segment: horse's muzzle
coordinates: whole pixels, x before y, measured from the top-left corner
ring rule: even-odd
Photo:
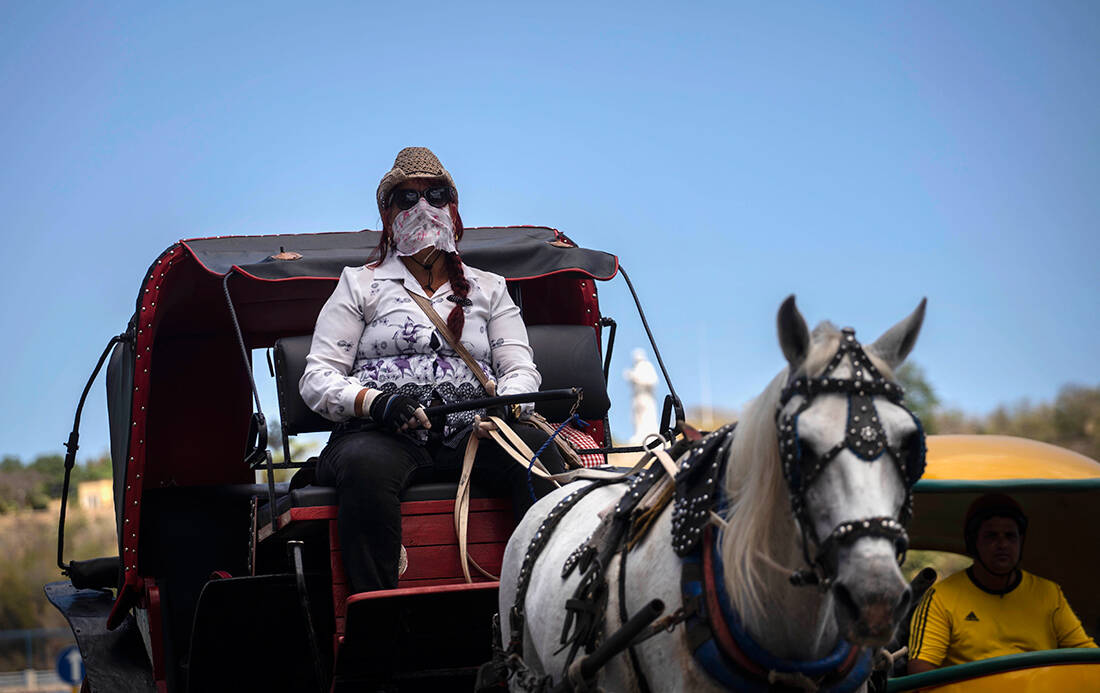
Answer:
[[[908,611],[911,598],[911,590],[902,582],[897,590],[888,589],[871,591],[851,586],[842,581],[837,581],[832,585],[837,621],[844,638],[854,644],[876,646],[884,645],[891,639],[898,624]]]

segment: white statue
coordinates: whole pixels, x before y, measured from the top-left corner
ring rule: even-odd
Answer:
[[[655,368],[645,357],[644,351],[639,348],[633,351],[633,366],[624,372],[623,376],[632,386],[632,404],[633,434],[630,440],[630,445],[640,445],[648,434],[658,433],[659,428],[655,394],[657,375]]]

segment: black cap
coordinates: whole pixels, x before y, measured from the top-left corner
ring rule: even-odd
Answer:
[[[983,522],[992,517],[1005,517],[1015,521],[1021,538],[1027,532],[1028,520],[1020,505],[1008,495],[997,493],[991,493],[979,497],[970,506],[966,514],[964,534],[967,552],[972,555],[976,555],[976,540],[979,528]]]

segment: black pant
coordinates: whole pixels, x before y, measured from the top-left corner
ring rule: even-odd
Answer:
[[[418,445],[402,436],[379,431],[335,433],[320,455],[317,470],[318,484],[336,487],[339,501],[338,524],[345,570],[354,593],[397,587],[401,538],[400,493],[411,484],[459,480],[466,441],[452,449],[433,439],[425,446]],[[493,440],[480,441],[471,479],[487,489],[510,497],[517,522],[532,504],[528,483],[528,473]],[[513,424],[513,430],[536,452],[548,436],[540,430],[523,424]],[[549,444],[539,458],[551,474],[565,470],[557,445]],[[541,497],[555,488],[551,483],[532,474],[531,481],[536,496]]]

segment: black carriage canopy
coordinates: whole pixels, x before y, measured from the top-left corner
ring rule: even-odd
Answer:
[[[288,235],[218,237],[181,241],[206,270],[223,276],[235,267],[256,279],[277,280],[300,278],[337,278],[344,267],[362,265],[379,241],[380,231],[363,230],[356,232],[346,232]],[[466,229],[458,248],[465,264],[502,275],[509,280],[522,280],[566,272],[578,272],[599,280],[610,280],[618,270],[616,256],[603,252],[581,248],[555,229],[544,227],[487,227]]]
[[[363,266],[380,239],[379,231],[224,237],[184,240],[169,248],[150,267],[140,287],[128,339],[118,342],[106,371],[120,549],[125,571],[126,598],[121,597],[111,621],[117,624],[141,587],[139,575],[155,569],[143,540],[149,521],[142,500],[145,491],[252,483],[253,477],[244,459],[253,404],[248,369],[243,362],[234,316],[248,350],[269,347],[280,337],[312,333],[317,314],[346,266]],[[581,248],[553,228],[525,227],[469,228],[458,247],[466,264],[503,275],[522,306],[527,324],[583,324],[599,330],[599,306],[594,281],[612,279],[619,269],[615,255]],[[231,294],[233,312],[227,307],[226,290]]]
[[[381,238],[378,231],[364,230],[352,232],[216,237],[184,240],[166,250],[151,266],[139,290],[131,327],[135,341],[119,343],[108,366],[108,395],[114,460],[135,458],[132,442],[159,449],[161,437],[175,439],[168,431],[191,426],[207,441],[215,442],[239,434],[220,428],[240,426],[239,416],[227,415],[229,411],[248,413],[251,391],[225,294],[229,289],[238,326],[248,348],[270,347],[278,337],[312,333],[317,314],[345,267],[363,266]],[[610,280],[618,271],[618,259],[609,253],[582,248],[555,229],[541,226],[467,228],[459,248],[465,264],[502,275],[513,285],[513,295],[524,303],[524,316],[529,324],[565,323],[598,326],[599,309],[592,280]],[[195,457],[180,451],[188,446],[177,439],[156,463],[160,467],[174,459],[193,470]],[[194,475],[181,469],[164,480],[178,483]],[[217,478],[192,478],[190,483],[219,483]],[[199,459],[209,459],[209,450],[194,451]],[[148,436],[137,435],[137,428],[148,428]]]

